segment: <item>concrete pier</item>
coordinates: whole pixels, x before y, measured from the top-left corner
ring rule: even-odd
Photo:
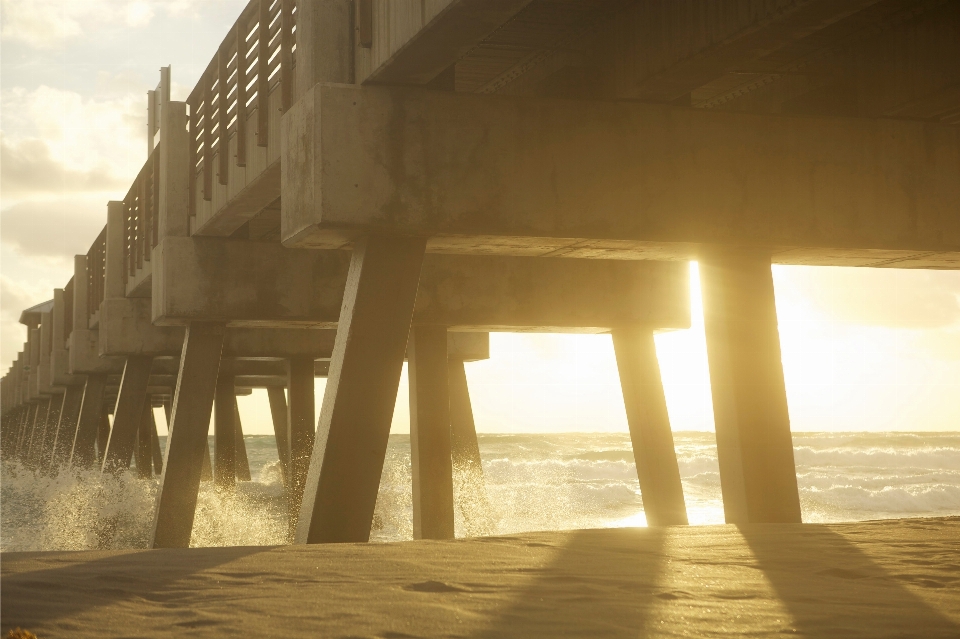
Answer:
[[[218,372],[225,328],[222,324],[197,322],[187,327],[170,421],[165,464],[153,524],[152,547],[188,547],[190,539],[201,477],[202,461],[207,449],[207,433],[217,387]]]
[[[96,445],[97,435],[103,415],[103,399],[107,378],[105,373],[92,373],[87,376],[74,440],[70,460],[71,465],[80,468],[92,467],[96,461]]]
[[[409,341],[410,436],[413,496],[413,534],[415,539],[449,539],[454,537],[454,518],[451,445],[451,428],[447,360],[447,332],[444,326],[413,326]]]
[[[782,362],[769,254],[761,252],[732,251],[705,253],[701,258],[700,267],[704,306],[704,318],[725,516],[728,523],[800,523],[801,515]]]
[[[149,405],[147,390],[152,362],[152,356],[131,356],[126,359],[113,419],[102,467],[103,472],[119,473],[129,467],[129,463],[134,450],[134,443]]]
[[[302,543],[368,541],[407,339],[413,313],[424,252],[424,241],[420,239],[370,236],[360,241],[353,251],[331,365],[297,526],[296,541]]]
[[[216,385],[214,405],[214,456],[213,471],[215,484],[219,490],[231,490],[235,487],[236,477],[236,426],[235,383],[234,374],[230,370],[223,370],[228,367],[221,366]]]
[[[642,498],[645,517],[649,526],[683,525],[688,523],[683,491],[652,330],[644,327],[613,330],[612,336]]]

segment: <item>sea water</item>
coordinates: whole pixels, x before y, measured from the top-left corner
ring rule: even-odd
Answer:
[[[480,486],[457,483],[456,527],[458,536],[597,527],[646,525],[629,436],[624,433],[591,433],[587,434],[479,435],[484,480]],[[885,518],[960,515],[960,433],[794,433],[795,455],[804,521],[833,522]],[[0,471],[0,548],[4,551],[145,547],[149,536],[159,480],[138,480],[133,471],[117,479],[94,471],[62,473],[54,477],[39,475],[15,462],[4,462]],[[239,483],[235,493],[219,493],[209,481],[201,484],[191,544],[195,546],[286,544],[289,527],[286,504],[274,437],[248,435],[245,440],[253,481]],[[723,523],[723,514],[714,434],[682,431],[674,434],[690,524]],[[373,542],[412,539],[412,515],[409,435],[395,435],[390,438],[374,519]]]

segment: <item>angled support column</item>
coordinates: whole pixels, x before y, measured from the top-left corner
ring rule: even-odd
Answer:
[[[216,385],[214,416],[214,462],[213,469],[215,482],[218,489],[228,490],[235,487],[236,479],[236,437],[235,376],[230,372],[221,370]]]
[[[652,329],[644,327],[616,329],[612,334],[624,402],[646,519],[649,526],[684,525],[688,523],[683,491]]]
[[[801,515],[782,363],[770,259],[768,254],[743,249],[712,252],[701,256],[699,263],[703,300],[705,326],[724,510],[727,523],[800,523]]]
[[[187,327],[183,348],[169,427],[167,453],[155,515],[151,543],[152,548],[189,546],[201,477],[202,462],[205,451],[210,417],[215,395],[225,328],[223,324],[195,322]]]
[[[106,453],[110,435],[112,429],[110,419],[109,404],[105,403],[102,410],[97,435],[97,465],[101,468],[101,472]]]
[[[75,467],[84,468],[93,467],[96,461],[96,443],[102,417],[102,408],[107,375],[103,373],[93,373],[88,375],[86,380],[77,428],[70,458],[70,464]]]
[[[332,358],[299,518],[296,536],[297,543],[360,542],[368,540],[375,507],[396,397],[426,244],[423,238],[369,236],[356,241],[351,260]]]
[[[46,471],[52,452],[57,433],[60,416],[62,412],[65,398],[65,394],[61,394],[52,396],[48,412],[43,438],[34,463],[42,471]]]
[[[236,479],[243,481],[251,481],[251,476],[248,458],[236,395],[234,395],[235,423],[236,461]]]
[[[290,467],[290,450],[289,446],[287,404],[284,389],[280,387],[268,387],[267,391],[275,435],[275,439],[283,478],[284,485],[289,488],[291,480]]]
[[[25,457],[25,463],[32,468],[36,468],[43,439],[45,435],[47,420],[50,411],[51,401],[51,397],[43,397],[37,403],[37,410]]]
[[[488,534],[492,532],[487,496],[475,424],[463,360],[449,357],[447,368],[448,373],[451,451],[455,505],[460,511],[464,521],[464,533],[469,536]]]
[[[163,466],[163,456],[159,441],[157,426],[155,418],[152,413],[152,407],[151,409],[151,451],[154,473],[159,476],[162,472]]]
[[[413,534],[415,539],[450,539],[454,537],[454,520],[451,445],[451,423],[450,419],[447,360],[447,331],[445,326],[415,326],[411,329],[408,351],[409,364],[410,430],[413,500]]]
[[[84,385],[66,386],[63,403],[51,454],[47,461],[51,474],[57,474],[62,466],[68,463],[76,433],[84,392]]]
[[[295,526],[296,517],[300,510],[307,474],[310,467],[315,435],[315,408],[314,389],[315,371],[313,358],[309,356],[288,359],[288,383],[289,393],[288,416],[288,436],[291,479],[289,497],[291,534]]]
[[[129,463],[134,450],[134,443],[144,418],[144,408],[148,403],[147,389],[153,357],[149,356],[128,356],[125,364],[114,414],[113,426],[107,444],[102,471],[116,474],[121,473],[129,467]],[[145,443],[150,443],[148,438]]]
[[[152,441],[156,429],[151,404],[151,397],[146,394],[136,438],[136,463],[138,475],[141,479],[148,479],[153,476]]]

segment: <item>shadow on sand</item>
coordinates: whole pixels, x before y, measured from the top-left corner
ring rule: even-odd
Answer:
[[[112,553],[96,558],[97,552],[83,553],[92,556],[90,560],[77,563],[78,552],[48,553],[5,553],[2,558],[3,570],[0,576],[0,616],[3,632],[15,627],[38,628],[57,620],[70,619],[85,611],[125,600],[145,600],[176,605],[183,596],[183,591],[169,586],[187,580],[197,573],[257,553],[268,551],[272,547],[234,547],[230,548],[209,548],[201,553],[186,549],[166,549]],[[30,564],[39,560],[45,565],[56,562],[61,557],[65,566],[30,570]],[[190,562],[182,561],[183,553],[191,553]]]

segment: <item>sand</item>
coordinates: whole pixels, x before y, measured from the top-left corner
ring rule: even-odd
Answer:
[[[3,633],[17,625],[33,630],[41,639],[98,637],[512,637],[960,637],[960,518],[896,520],[832,525],[679,527],[664,529],[616,529],[537,533],[444,542],[417,541],[388,544],[225,548],[140,551],[11,553],[0,556],[0,614]]]

